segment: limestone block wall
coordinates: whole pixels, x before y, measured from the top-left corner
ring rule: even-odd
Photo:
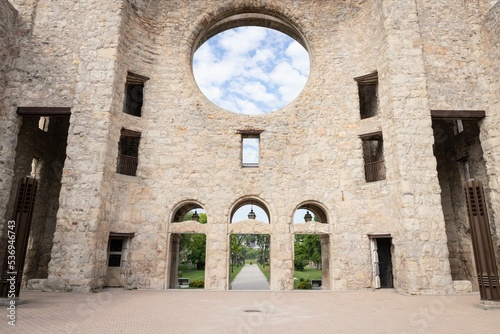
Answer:
[[[444,1],[436,1],[418,0],[417,6],[421,36],[423,45],[424,59],[429,92],[429,109],[446,110],[471,110],[484,109],[480,81],[485,72],[479,64],[478,56],[480,52],[479,42],[481,37],[480,29],[482,19],[493,2],[488,0],[480,1],[470,1],[459,3],[455,3]]]
[[[2,21],[0,24],[0,73],[0,92],[3,93],[7,83],[7,75],[13,62],[15,49],[14,47],[15,43],[15,32],[17,16],[17,12],[8,1],[4,0],[0,3],[0,12],[2,16]]]
[[[500,271],[500,220],[498,214],[500,207],[500,181],[498,177],[500,171],[500,167],[499,163],[500,135],[498,131],[500,127],[500,79],[498,75],[500,68],[500,4],[498,1],[485,16],[482,21],[481,32],[481,55],[480,60],[481,66],[484,70],[484,76],[481,77],[481,86],[484,93],[483,97],[486,105],[486,113],[487,117],[481,122],[481,133],[480,138],[485,160],[487,173],[489,175],[487,188],[485,189],[486,195],[489,200],[488,210],[492,227],[497,231],[492,231],[497,237],[495,241],[497,253],[496,252],[497,261]]]
[[[436,171],[436,163],[432,150],[433,138],[430,119],[421,41],[418,24],[418,12],[414,3],[384,1],[382,5],[385,16],[384,26],[387,32],[387,58],[389,83],[391,87],[389,104],[392,108],[391,118],[387,119],[394,144],[391,151],[398,170],[396,177],[399,181],[396,189],[397,195],[399,237],[394,241],[394,248],[400,251],[396,268],[399,288],[408,293],[448,292],[451,282],[445,231],[439,195],[440,191]]]
[[[0,164],[2,167],[0,173],[0,189],[9,189],[11,185],[13,170],[13,151],[11,144],[14,140],[15,133],[9,124],[9,118],[7,114],[6,102],[4,96],[4,92],[8,83],[8,76],[13,64],[16,53],[16,40],[15,33],[17,18],[17,12],[8,1],[2,0],[0,3],[0,17],[2,17],[0,24],[0,143]],[[6,207],[9,196],[8,192],[0,192],[0,207]],[[3,230],[7,216],[1,215],[2,220],[0,223],[0,240],[3,245]],[[3,264],[3,254],[0,254],[0,260]]]
[[[16,148],[16,136],[22,119],[15,114],[16,106],[72,106],[71,126],[69,132],[66,164],[62,181],[61,206],[52,256],[53,265],[49,276],[50,286],[63,289],[72,287],[86,291],[99,284],[99,277],[94,277],[95,266],[104,267],[107,235],[102,237],[103,245],[96,246],[100,241],[98,232],[101,221],[101,206],[103,193],[100,192],[104,159],[106,155],[109,112],[114,78],[114,67],[119,36],[118,31],[121,21],[121,1],[110,1],[105,4],[97,1],[69,1],[64,3],[40,1],[20,1],[14,5],[19,8],[20,55],[16,61],[6,93],[6,112],[12,125],[11,139],[11,150]],[[95,252],[104,253],[96,261]],[[81,244],[75,244],[73,240],[80,240]],[[14,153],[10,151],[12,159]]]
[[[105,171],[105,162],[108,157],[108,142],[118,48],[122,15],[122,1],[85,1],[72,6],[66,17],[80,25],[77,61],[77,69],[74,79],[74,94],[72,102],[72,112],[68,137],[67,156],[62,181],[61,202],[49,267],[48,287],[59,289],[70,288],[80,291],[87,291],[104,285],[104,269],[106,265],[106,253],[108,228],[105,215],[106,203],[106,190],[103,186],[103,175]],[[76,244],[68,240],[79,240]]]
[[[109,172],[111,181],[105,178],[105,211],[110,231],[136,233],[131,241],[129,264],[139,286],[160,288],[165,281],[169,233],[189,232],[190,228],[170,227],[173,214],[180,202],[191,201],[201,203],[207,213],[209,224],[203,229],[207,235],[207,272],[205,284],[206,289],[227,289],[229,233],[255,233],[255,227],[229,227],[231,206],[241,198],[256,197],[268,205],[271,221],[265,232],[271,234],[271,289],[290,289],[293,283],[293,212],[303,201],[315,201],[324,205],[327,214],[333,289],[347,289],[371,286],[371,261],[368,234],[389,232],[393,236],[396,286],[405,292],[443,292],[451,285],[444,227],[432,147],[432,136],[426,91],[426,84],[416,7],[387,1],[354,4],[323,2],[318,7],[304,1],[274,3],[270,1],[213,1],[182,6],[165,2],[158,4],[136,2],[125,10],[122,31],[141,31],[146,39],[135,39],[133,33],[122,39],[115,81],[105,174]],[[304,35],[308,43],[311,60],[311,75],[304,91],[290,106],[268,115],[250,117],[229,113],[216,107],[199,92],[191,72],[191,54],[194,40],[206,24],[225,14],[238,11],[242,8],[274,12],[290,19]],[[369,184],[365,183],[360,134],[383,131],[387,174],[386,180]],[[137,177],[113,175],[120,127],[142,132]],[[352,78],[379,70],[380,115],[372,119],[360,120],[357,84]],[[124,78],[127,69],[149,77],[145,89],[143,116],[139,118],[121,114]],[[261,136],[261,166],[257,169],[240,168],[240,135],[235,132],[242,129],[263,129]],[[166,14],[153,17],[152,12]]]

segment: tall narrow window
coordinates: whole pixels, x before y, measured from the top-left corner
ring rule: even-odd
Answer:
[[[142,112],[143,100],[143,92],[145,83],[149,78],[135,74],[131,72],[127,72],[127,78],[125,88],[125,92],[124,113],[139,117],[141,117]]]
[[[118,150],[117,173],[126,175],[135,176],[136,174],[138,163],[138,154],[140,138],[141,134],[138,132],[125,129],[122,129],[121,134]]]
[[[259,167],[260,147],[260,134],[264,131],[260,130],[240,130],[237,132],[241,134],[242,142],[241,140],[242,146],[241,161],[242,167]]]
[[[361,119],[369,118],[375,116],[378,111],[378,75],[377,71],[372,73],[361,77],[354,78],[358,84],[358,89],[360,109],[360,115]]]
[[[365,166],[365,176],[366,182],[373,182],[382,180],[386,179],[386,173],[384,157],[383,146],[383,138],[381,132],[372,133],[359,136],[362,139],[363,155]]]

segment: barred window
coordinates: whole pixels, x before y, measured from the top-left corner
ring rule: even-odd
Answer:
[[[365,176],[366,182],[373,182],[387,179],[386,178],[386,173],[384,157],[383,146],[383,138],[381,132],[376,132],[359,136],[362,140],[363,152],[363,157],[365,165]]]
[[[117,173],[126,175],[135,176],[136,174],[138,163],[138,156],[140,137],[141,136],[140,132],[133,131],[125,129],[122,129],[118,149]]]

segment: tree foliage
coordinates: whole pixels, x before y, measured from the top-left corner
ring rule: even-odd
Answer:
[[[303,235],[296,235],[295,238],[294,249],[295,247],[294,262],[294,266],[295,270],[303,271],[306,265],[312,262],[318,270],[319,268],[320,270],[322,257],[321,256],[321,248],[320,235],[307,234]]]
[[[179,253],[181,262],[186,262],[194,265],[197,270],[203,270],[205,266],[206,250],[206,234],[182,234],[180,240]],[[205,213],[199,213],[199,223],[206,224],[207,222],[207,217]],[[183,217],[183,221],[190,220],[194,211],[190,211]]]
[[[231,260],[235,263],[243,263],[247,259],[256,259],[258,263],[264,264],[269,261],[269,242],[270,238],[269,235],[262,235],[240,234],[232,234],[231,237]]]

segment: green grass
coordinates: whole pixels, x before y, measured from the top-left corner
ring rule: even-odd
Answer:
[[[269,282],[270,278],[270,268],[269,263],[266,263],[263,265],[258,264],[259,268],[263,273],[266,277]]]
[[[179,265],[178,272],[179,277],[185,278],[189,278],[191,283],[192,281],[199,280],[204,281],[205,277],[205,270],[188,270],[186,265]]]
[[[294,278],[298,278],[294,280],[294,289],[296,289],[300,282],[300,278],[303,278],[304,280],[321,279],[322,279],[322,270],[314,269],[315,268],[306,267],[303,271],[299,271],[295,270],[294,273]]]
[[[232,282],[237,275],[241,270],[243,267],[243,265],[237,266],[235,265],[230,268],[230,282]]]

